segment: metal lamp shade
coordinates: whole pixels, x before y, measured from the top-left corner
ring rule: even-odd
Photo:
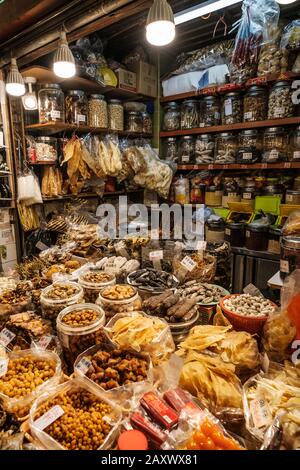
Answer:
[[[155,0],[149,11],[147,20],[146,25],[146,37],[149,43],[156,46],[163,46],[168,44],[174,40],[175,34],[175,28],[174,17],[173,12],[171,7],[166,0]]]
[[[153,4],[150,9],[149,11],[146,25],[150,25],[148,24],[158,21],[169,21],[173,23],[174,23],[174,17],[173,12],[171,7],[166,0],[154,0]]]
[[[65,78],[69,78],[75,74],[75,60],[73,55],[68,45],[65,32],[61,32],[61,38],[59,46],[54,56],[54,72],[60,77]]]
[[[10,71],[9,71],[6,82],[6,92],[13,96],[22,96],[25,92],[25,86],[23,78],[19,70],[17,65],[16,58],[12,58],[11,63]]]

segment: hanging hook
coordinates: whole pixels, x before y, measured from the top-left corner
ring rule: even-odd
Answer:
[[[213,37],[215,37],[217,29],[220,23],[223,23],[224,27],[224,32],[223,36],[226,36],[227,32],[227,24],[224,18],[225,14],[223,11],[223,15],[219,17],[218,21],[216,23],[213,33]]]

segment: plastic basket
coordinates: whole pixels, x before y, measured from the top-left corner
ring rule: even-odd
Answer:
[[[227,218],[230,211],[228,210],[230,209],[219,207],[214,207],[213,210],[214,211],[216,215],[225,219]]]
[[[238,296],[241,294],[232,294],[234,295],[229,295],[222,298],[219,303],[221,307],[222,311],[224,315],[230,322],[235,330],[240,331],[245,331],[251,334],[260,334],[266,321],[268,318],[267,316],[259,317],[248,317],[242,316],[231,311],[227,309],[224,305],[224,301],[229,298]]]
[[[280,213],[280,206],[281,200],[279,196],[256,196],[254,210],[256,213],[262,210],[265,212],[270,213],[274,215],[279,215]]]

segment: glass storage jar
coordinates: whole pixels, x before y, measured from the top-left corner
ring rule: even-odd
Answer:
[[[205,229],[205,240],[208,242],[223,242],[224,240],[224,223],[222,219],[220,220],[222,221],[207,221],[207,223]]]
[[[79,285],[83,287],[85,302],[95,303],[101,290],[109,286],[116,284],[116,278],[111,274],[103,271],[97,270],[89,270],[84,272],[79,276],[78,281]]]
[[[286,193],[285,200],[286,204],[300,205],[300,190],[287,190]]]
[[[244,122],[248,122],[259,121],[265,120],[267,115],[267,103],[268,99],[267,95],[267,91],[265,88],[261,87],[255,85],[250,87],[244,97],[243,107],[244,109]]]
[[[215,150],[215,164],[226,164],[235,163],[236,157],[236,153],[238,145],[238,140],[237,135],[230,133],[222,133],[217,135],[216,139]]]
[[[199,124],[199,102],[196,100],[184,100],[181,106],[181,129],[188,129],[197,128]]]
[[[126,111],[125,114],[125,131],[140,133],[144,132],[143,131],[143,120],[142,115],[140,112],[136,111]]]
[[[300,126],[298,126],[294,131],[292,134],[291,141],[291,161],[300,161]]]
[[[62,346],[64,357],[69,367],[72,368],[77,357],[77,356],[90,347],[102,342],[105,338],[103,331],[103,327],[105,324],[105,314],[101,307],[91,303],[84,303],[79,305],[73,305],[65,308],[58,314],[56,325],[58,337]],[[71,314],[78,315],[76,319],[70,318]]]
[[[279,196],[281,201],[282,202],[283,202],[284,194],[284,188],[282,185],[278,184],[269,184],[263,188],[262,191],[262,195],[267,196]]]
[[[189,204],[189,179],[187,178],[183,178],[182,176],[177,179],[174,185],[174,189],[175,203],[182,204]]]
[[[195,146],[195,141],[193,137],[194,136],[182,136],[180,140],[180,163],[183,164],[191,164],[194,162]]]
[[[124,109],[121,101],[116,99],[113,99],[108,101],[108,126],[110,130],[123,131],[124,129]]]
[[[152,134],[153,130],[153,126],[152,119],[151,115],[147,112],[142,112],[141,115],[142,113],[143,131],[141,132],[148,134]]]
[[[178,142],[176,137],[169,137],[164,140],[163,147],[164,147],[164,151],[163,155],[166,160],[173,162],[178,163],[179,156],[178,147]]]
[[[244,202],[251,203],[254,208],[255,199],[256,195],[257,195],[255,187],[251,187],[253,186],[249,187],[246,187],[242,189],[241,196],[241,202]]]
[[[41,162],[46,163],[52,163],[56,161],[58,156],[57,149],[57,139],[53,137],[46,137],[42,136],[40,137],[36,137],[35,142],[35,146],[36,162],[41,163]]]
[[[241,200],[241,196],[238,189],[233,190],[225,188],[224,188],[223,192],[222,201],[222,207],[226,208],[230,207],[228,205],[228,203],[235,202],[240,202]]]
[[[281,230],[279,227],[275,226],[270,226],[269,232],[268,235],[268,251],[272,253],[279,254],[280,254],[280,246]]]
[[[206,96],[201,98],[200,102],[199,123],[199,127],[207,127],[219,125],[221,120],[220,107],[220,101],[218,97],[212,95],[210,96]]]
[[[231,246],[236,247],[243,247],[245,242],[245,226],[243,223],[237,222],[230,222],[226,224],[225,233],[225,240],[230,243]]]
[[[271,163],[283,161],[287,160],[288,148],[288,136],[287,132],[284,128],[280,127],[270,127],[265,130],[263,140],[263,156],[262,161],[267,163]]]
[[[240,93],[236,92],[231,92],[224,95],[222,103],[222,108],[221,112],[222,116],[222,125],[228,125],[232,124],[241,123],[243,118],[243,101]]]
[[[296,269],[300,269],[300,238],[295,236],[283,236],[281,239],[281,243],[280,266],[280,274],[283,279],[290,274]]]
[[[67,123],[79,126],[87,126],[88,108],[88,104],[86,95],[84,91],[78,90],[72,90],[67,92],[66,91],[65,100],[65,114]]]
[[[268,246],[268,233],[269,227],[252,224],[247,224],[245,232],[245,247],[250,250],[257,251],[266,251]]]
[[[100,94],[93,94],[89,96],[88,105],[88,126],[98,128],[108,128],[108,114],[107,103],[104,96]]]
[[[179,130],[180,128],[181,116],[180,109],[179,105],[175,102],[170,102],[165,106],[164,110],[163,125],[163,130],[166,131],[170,131]]]
[[[205,190],[206,186],[199,181],[199,178],[195,177],[196,178],[192,178],[191,182],[190,201],[191,204],[204,204],[205,202]]]
[[[64,107],[64,94],[61,88],[58,84],[44,84],[40,90],[38,94],[39,118],[39,123],[58,122],[64,122],[65,118]]]
[[[79,304],[84,302],[84,297],[83,288],[78,284],[74,282],[66,281],[58,281],[45,288],[41,292],[40,300],[42,311],[42,316],[47,319],[51,321],[54,328],[56,324],[56,319],[59,313],[66,307],[72,305]]]
[[[116,284],[115,286],[109,287],[101,291],[97,300],[97,304],[101,306],[105,313],[106,317],[110,318],[111,317],[118,313],[128,312],[141,310],[142,304],[141,298],[138,293],[137,289],[132,286]]]
[[[214,136],[210,134],[201,134],[197,136],[195,144],[195,162],[198,164],[212,164],[214,161],[214,151],[215,145],[214,140]]]
[[[292,101],[292,94],[291,83],[288,81],[277,81],[273,86],[271,90],[269,95],[268,108],[268,119],[285,118],[292,117],[294,114],[295,107]]]
[[[219,187],[215,186],[208,186],[207,188],[206,186],[205,197],[205,205],[213,207],[217,207],[222,205],[222,198],[223,192]]]
[[[261,157],[262,143],[262,136],[257,129],[250,129],[246,130],[240,132],[238,137],[239,141],[237,155],[237,163],[242,164],[249,164],[259,162]]]

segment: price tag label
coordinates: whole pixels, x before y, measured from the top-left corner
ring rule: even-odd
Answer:
[[[4,357],[0,357],[0,377],[4,376],[5,374],[6,376],[8,365],[8,359]]]
[[[34,422],[34,424],[39,430],[43,430],[46,428],[59,418],[64,414],[64,411],[61,406],[57,405],[55,405],[43,415]]]
[[[289,162],[285,162],[284,164],[284,168],[288,169],[291,168],[291,163]]]
[[[243,199],[251,199],[251,193],[246,193],[248,192],[244,193],[243,194]]]
[[[246,153],[248,152],[242,154],[242,159],[245,160],[251,160],[252,158],[252,154],[251,152],[249,153],[250,152]]]
[[[289,264],[288,260],[280,260],[280,271],[284,273],[288,273],[290,272],[289,265]]]
[[[268,167],[267,163],[262,163],[262,169],[267,169]]]
[[[4,348],[14,339],[16,335],[8,329],[6,328],[5,328],[1,331],[0,336],[0,346],[3,346]]]
[[[269,154],[269,159],[272,160],[277,160],[279,156],[279,152],[276,150],[271,150]]]
[[[155,251],[149,252],[149,260],[151,261],[158,260],[162,260],[163,258],[163,250],[159,250]]]
[[[206,250],[207,242],[205,241],[197,241],[196,246],[196,250],[200,251],[204,251]]]
[[[41,349],[46,350],[49,345],[51,341],[52,337],[47,335],[43,335],[36,343],[36,346]]]
[[[190,156],[188,155],[182,155],[181,158],[182,162],[188,163],[190,159]]]
[[[250,410],[251,414],[254,424],[255,427],[258,428],[264,427],[271,423],[272,419],[272,416],[268,405],[266,401],[262,398],[257,398],[259,399],[255,399],[250,402]]]
[[[85,123],[86,121],[86,116],[84,115],[78,114],[77,117],[77,121],[78,123],[83,122]]]
[[[231,234],[231,230],[228,228],[225,229],[225,234],[230,236]]]
[[[92,364],[90,360],[84,357],[84,358],[81,359],[76,366],[76,369],[82,373],[84,375],[86,374],[89,369],[91,365]]]
[[[294,151],[293,154],[293,159],[297,160],[300,159],[300,151]]]
[[[48,247],[50,246],[48,246],[42,242],[40,240],[38,243],[37,241],[36,248],[39,249],[40,251],[44,251],[50,248]]]
[[[252,119],[253,115],[253,112],[251,111],[249,112],[244,113],[244,120],[248,120]]]
[[[250,238],[250,231],[247,230],[245,236],[247,237],[245,238]]]
[[[229,192],[228,195],[228,197],[236,197],[237,195],[237,194],[233,192]]]
[[[283,107],[275,107],[274,112],[274,116],[278,118],[283,117],[284,117],[285,112],[285,108]]]
[[[293,200],[293,196],[288,194],[286,194],[286,202],[292,202]]]
[[[243,292],[252,296],[258,296],[263,297],[263,296],[259,289],[251,283],[250,282],[243,290]]]
[[[232,114],[232,100],[229,98],[225,100],[224,103],[225,116],[231,116]]]
[[[181,262],[181,265],[185,268],[190,272],[195,268],[197,263],[190,258],[189,256],[185,256]]]
[[[61,117],[61,113],[60,111],[52,110],[50,114],[51,118],[51,119],[55,120],[56,119],[60,119]]]
[[[202,121],[199,125],[199,127],[203,128],[204,126],[205,128],[205,123],[203,122]]]

